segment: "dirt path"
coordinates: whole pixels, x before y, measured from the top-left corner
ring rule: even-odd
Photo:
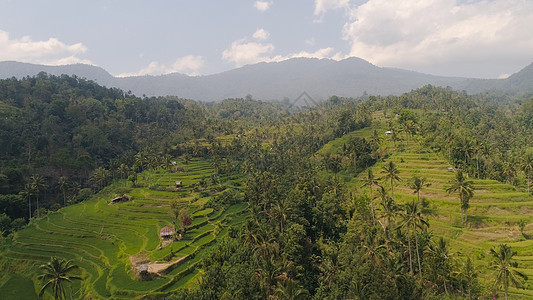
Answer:
[[[158,273],[164,270],[170,266],[174,264],[178,263],[187,257],[188,256],[183,256],[185,257],[182,257],[173,261],[166,263],[154,263],[148,264],[148,272],[151,273]]]

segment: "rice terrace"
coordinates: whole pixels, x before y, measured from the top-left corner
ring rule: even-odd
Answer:
[[[0,1],[0,300],[58,299],[226,300],[533,300],[533,26],[533,1],[432,0],[194,1]]]
[[[17,260],[22,264],[46,262],[51,255],[75,261],[83,269],[85,293],[98,298],[132,298],[140,295],[166,293],[189,284],[197,279],[199,270],[196,266],[209,249],[235,226],[241,224],[246,216],[246,204],[240,203],[224,208],[206,208],[208,197],[216,197],[228,192],[216,187],[201,189],[202,181],[210,180],[214,170],[208,162],[199,160],[191,160],[186,166],[187,171],[173,173],[159,172],[150,175],[154,184],[163,186],[164,190],[154,190],[144,187],[147,181],[139,180],[134,188],[124,180],[108,187],[87,201],[77,205],[73,205],[39,219],[17,234],[5,254],[5,258]],[[168,211],[173,200],[177,209],[185,209],[193,221],[182,229],[186,232],[175,242],[160,236],[160,229],[173,223]],[[9,291],[28,290],[28,297],[37,297],[32,291],[34,285],[29,279],[24,280],[19,276],[14,276],[4,281],[2,291],[9,298]],[[124,202],[111,203],[117,191],[126,192],[130,199]],[[183,183],[178,192],[168,192],[168,179],[174,184],[178,179]],[[74,281],[73,290],[78,292],[81,283]],[[238,186],[228,188],[238,194]],[[138,271],[144,265],[149,266],[146,271]],[[142,277],[153,277],[143,282]],[[238,180],[229,183],[240,185]],[[13,294],[13,299],[18,298],[17,294]],[[21,267],[16,263],[13,268]]]

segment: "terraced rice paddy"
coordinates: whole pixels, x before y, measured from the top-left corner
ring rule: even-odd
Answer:
[[[208,188],[201,193],[194,188],[201,179],[213,175],[213,169],[208,161],[194,160],[186,167],[187,173],[170,173],[170,182],[183,181],[183,187],[180,192],[159,191],[141,187],[129,189],[127,194],[133,197],[131,201],[122,203],[110,204],[110,200],[116,196],[115,191],[127,183],[121,182],[107,188],[87,201],[64,208],[34,221],[26,228],[16,233],[8,249],[2,254],[4,258],[22,267],[16,269],[0,278],[0,293],[4,299],[21,299],[21,293],[13,294],[13,291],[24,291],[24,299],[35,299],[40,285],[35,274],[38,265],[49,261],[52,255],[71,260],[81,268],[83,282],[73,281],[72,292],[75,297],[129,299],[143,296],[147,294],[162,295],[189,284],[194,284],[200,273],[196,265],[227,232],[229,227],[239,225],[246,217],[246,204],[240,203],[218,211],[204,207],[209,197],[215,196],[217,192]],[[189,208],[189,213],[193,220],[182,239],[163,247],[159,234],[161,228],[172,224],[169,212],[169,203],[176,198],[182,206]],[[150,280],[140,280],[134,268],[141,263],[167,263],[168,267],[161,271]],[[153,180],[161,186],[168,186],[169,176],[166,172],[152,174]]]
[[[460,203],[457,195],[447,193],[446,188],[450,186],[455,174],[450,164],[439,154],[423,148],[412,138],[402,151],[397,151],[389,137],[383,135],[386,129],[384,120],[379,118],[371,128],[353,132],[332,142],[321,150],[335,154],[349,136],[369,138],[376,128],[383,137],[382,145],[390,155],[382,162],[378,162],[372,169],[376,177],[382,177],[382,166],[389,160],[394,161],[400,172],[401,181],[394,186],[394,196],[397,203],[401,204],[416,198],[409,186],[409,180],[413,175],[426,178],[430,186],[422,189],[420,197],[425,198],[428,204],[424,212],[430,223],[430,230],[436,236],[443,236],[449,243],[455,258],[461,260],[468,255],[481,272],[481,278],[489,287],[494,281],[494,271],[488,268],[490,260],[489,250],[501,243],[506,243],[519,253],[515,258],[519,263],[519,270],[528,275],[529,279],[526,283],[526,289],[510,289],[516,299],[533,297],[533,240],[527,240],[521,235],[517,222],[521,219],[527,220],[526,233],[533,233],[533,197],[525,191],[511,185],[493,180],[472,179],[474,183],[474,197],[471,199],[467,226],[463,226],[460,215]],[[367,173],[363,172],[354,180],[346,176],[349,187],[363,193],[368,193],[368,188],[361,185]],[[381,180],[380,184],[390,190],[390,183]],[[376,206],[380,201],[375,199]]]

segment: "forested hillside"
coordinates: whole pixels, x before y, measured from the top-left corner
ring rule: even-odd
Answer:
[[[28,299],[35,298],[44,284],[41,275],[53,256],[79,267],[71,270],[72,284],[62,281],[65,296],[83,298],[258,299],[470,299],[500,297],[527,299],[533,297],[531,253],[533,156],[533,98],[499,102],[497,93],[473,95],[428,85],[399,96],[370,96],[356,99],[333,96],[314,107],[292,108],[283,103],[233,98],[211,105],[171,97],[140,98],[75,77],[40,75],[34,78],[0,80],[0,130],[2,155],[0,213],[2,232],[0,264],[6,272],[0,276],[0,292],[13,300],[25,290]],[[52,289],[43,288],[44,295],[58,297]]]

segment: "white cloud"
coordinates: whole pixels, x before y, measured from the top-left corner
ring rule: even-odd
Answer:
[[[305,43],[308,45],[314,45],[315,43],[315,39],[313,36],[312,38],[305,40]]]
[[[8,32],[0,30],[0,61],[12,60],[22,62],[51,65],[57,65],[79,63],[92,63],[88,60],[79,58],[77,55],[85,53],[88,49],[82,43],[78,43],[70,45],[64,43],[55,38],[50,38],[45,41],[33,41],[30,36],[25,36],[19,39],[10,39]]]
[[[429,1],[409,0],[371,0],[354,8],[349,13],[350,21],[344,25],[343,36],[351,45],[350,55],[360,57],[378,65],[411,68],[454,63],[483,63],[492,64],[498,60],[511,59],[515,56],[532,58],[533,48],[533,19],[530,14],[533,9],[533,2],[524,0],[509,1],[505,0],[481,1],[433,0]]]
[[[137,72],[127,73],[118,74],[117,77],[139,76],[148,75],[159,75],[173,73],[177,72],[182,73],[189,75],[198,75],[201,68],[205,63],[204,59],[200,56],[187,55],[176,60],[172,65],[168,65],[162,64],[156,61],[152,61],[149,65],[142,69]]]
[[[251,36],[254,36],[252,37],[258,40],[263,40],[267,39],[270,35],[271,34],[267,31],[261,28],[262,29],[257,29],[255,33]]]
[[[257,63],[263,61],[270,61],[269,54],[274,50],[274,46],[271,44],[265,44],[254,42],[247,42],[246,39],[239,39],[241,40],[234,41],[228,49],[224,50],[222,54],[222,58],[227,61],[233,62],[238,67],[248,64],[252,64]]]
[[[349,0],[315,0],[315,6],[314,15],[318,17],[319,18],[314,20],[315,23],[318,23],[322,22],[322,19],[325,13],[330,10],[334,10],[336,9],[343,8],[347,9],[349,6]]]
[[[266,1],[257,1],[254,3],[254,7],[258,10],[262,12],[264,12],[270,8],[270,5],[272,5],[272,2]]]
[[[331,55],[334,49],[330,47],[319,49],[314,52],[303,51],[286,55],[271,55],[275,48],[273,44],[247,41],[247,39],[243,38],[233,42],[229,48],[223,51],[222,56],[223,59],[229,62],[233,62],[237,68],[244,65],[262,62],[277,62],[297,57],[316,58],[336,58],[340,57],[339,54]]]

